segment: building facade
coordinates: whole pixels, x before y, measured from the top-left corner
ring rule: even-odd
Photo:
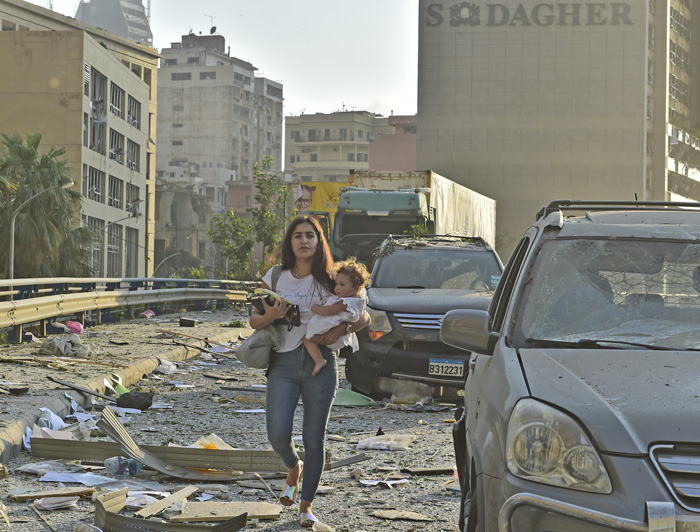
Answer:
[[[540,207],[554,199],[606,199],[631,200],[700,199],[689,192],[696,180],[693,159],[698,143],[693,135],[700,105],[692,105],[700,93],[690,68],[696,45],[691,41],[690,24],[695,19],[688,0],[628,0],[617,2],[544,4],[525,0],[500,0],[494,3],[420,0],[418,99],[418,168],[429,168],[497,200],[497,249],[506,259]]]
[[[151,46],[153,42],[148,16],[141,0],[81,0],[75,15],[76,20],[95,26],[132,40]]]
[[[417,115],[392,115],[388,117],[388,122],[395,130],[391,133],[378,133],[369,146],[369,171],[412,171],[418,169],[416,165],[417,149]]]
[[[257,68],[250,63],[231,56],[222,35],[182,35],[182,41],[162,50],[158,98],[162,102],[159,117],[160,133],[157,169],[158,189],[160,194],[157,218],[156,261],[162,260],[169,254],[184,249],[202,261],[207,276],[213,276],[218,258],[207,234],[214,214],[221,212],[228,206],[229,185],[236,184],[231,190],[248,197],[254,195],[252,180],[255,164],[271,157],[270,171],[279,174],[282,166],[283,87],[280,83],[255,75]]]
[[[285,117],[285,171],[293,176],[295,181],[347,181],[350,169],[364,170],[369,169],[370,144],[378,134],[394,134],[394,126],[390,125],[387,117],[365,111],[339,111],[331,113],[318,113],[311,115],[289,116]]]
[[[65,147],[72,178],[84,196],[80,223],[94,227],[99,235],[94,245],[93,264],[96,277],[142,277],[150,275],[153,267],[156,83],[157,52],[148,47],[20,0],[4,0],[0,5],[0,48],[8,52],[0,55],[0,98],[2,102],[2,132],[21,134],[38,132],[43,135],[42,146]]]

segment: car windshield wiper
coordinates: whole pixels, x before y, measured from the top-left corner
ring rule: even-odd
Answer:
[[[653,350],[678,350],[675,348],[641,343],[617,340],[610,340],[602,339],[598,340],[592,339],[580,339],[576,341],[551,340],[545,339],[527,338],[525,342],[536,346],[545,347],[549,346],[556,347],[575,347],[584,348],[603,347],[609,344],[616,344],[626,346],[638,347]]]

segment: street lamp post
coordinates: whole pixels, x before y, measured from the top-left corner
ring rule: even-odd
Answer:
[[[10,241],[9,264],[9,278],[10,280],[14,279],[14,256],[15,234],[15,224],[17,216],[22,208],[28,204],[31,201],[40,195],[52,190],[59,188],[71,188],[74,184],[71,178],[60,180],[59,184],[55,185],[40,191],[29,198],[17,207],[12,214],[10,226]],[[13,300],[13,294],[10,292],[10,300]],[[13,291],[13,287],[11,287],[11,292]]]

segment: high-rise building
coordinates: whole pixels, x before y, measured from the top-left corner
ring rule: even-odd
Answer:
[[[369,170],[369,146],[379,133],[394,133],[394,126],[390,125],[388,118],[371,112],[363,111],[339,111],[330,113],[316,113],[311,115],[287,116],[285,134],[285,171],[298,181],[348,181],[350,169]]]
[[[698,56],[698,45],[691,35],[691,22],[700,16],[687,0],[604,1],[595,3],[542,3],[526,0],[509,0],[437,3],[432,0],[420,0],[418,99],[418,168],[429,168],[497,200],[497,248],[506,258],[541,206],[554,199],[602,199],[633,200],[700,199],[700,178],[696,167],[700,158],[700,143],[695,136],[700,115],[700,85],[696,79],[699,69],[691,70],[692,58]]]
[[[161,133],[156,167],[159,193],[157,215],[156,263],[183,249],[203,261],[206,275],[215,275],[216,254],[207,235],[207,228],[211,227],[212,215],[225,209],[229,203],[229,185],[236,183],[235,193],[253,197],[252,177],[254,165],[269,156],[272,160],[269,172],[281,174],[283,107],[283,87],[280,83],[255,75],[257,68],[248,62],[231,56],[223,36],[189,34],[162,51],[158,97],[160,103],[159,124]]]
[[[101,28],[121,36],[147,45],[152,46],[152,34],[148,16],[141,0],[81,0],[75,15],[76,20]]]
[[[145,277],[152,272],[155,175],[155,94],[158,54],[154,49],[21,0],[3,0],[0,5],[0,56],[1,133],[42,133],[42,148],[64,147],[72,178],[83,195],[80,223],[94,227],[99,235],[93,247],[93,264],[96,277]]]

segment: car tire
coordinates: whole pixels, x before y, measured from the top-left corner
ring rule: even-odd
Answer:
[[[355,392],[370,396],[372,395],[374,382],[376,375],[372,372],[364,368],[355,355],[351,353],[347,356],[345,365],[346,377],[351,385],[351,390]]]
[[[477,532],[478,528],[479,513],[478,508],[477,497],[471,495],[470,491],[463,497],[462,510],[464,514],[464,523],[463,532]]]

